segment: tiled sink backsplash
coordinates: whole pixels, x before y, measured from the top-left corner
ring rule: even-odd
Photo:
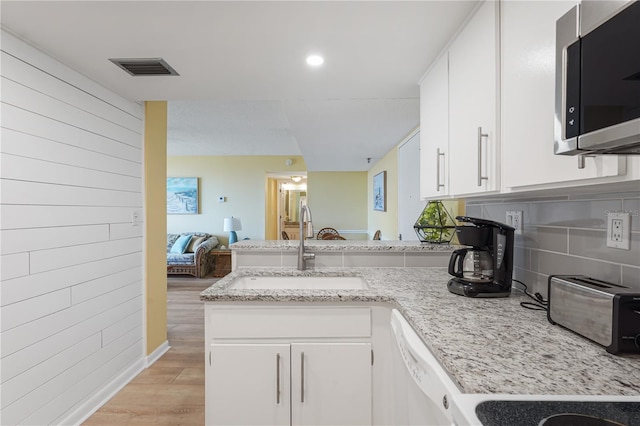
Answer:
[[[538,291],[546,297],[548,276],[552,274],[580,274],[636,288],[640,291],[640,192],[561,196],[559,197],[499,200],[467,201],[466,215],[494,220],[502,223],[506,222],[506,211],[519,210],[523,211],[524,228],[522,235],[515,235],[514,277],[526,283],[532,291]],[[608,211],[628,211],[631,215],[631,250],[624,250],[606,247],[607,223],[606,219]]]

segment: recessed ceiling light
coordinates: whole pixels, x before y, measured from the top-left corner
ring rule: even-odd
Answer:
[[[324,61],[323,57],[322,57],[318,55],[311,55],[306,58],[306,60],[307,64],[311,66],[318,66],[322,65]]]

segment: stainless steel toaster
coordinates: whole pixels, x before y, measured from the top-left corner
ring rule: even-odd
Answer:
[[[608,352],[613,354],[624,353],[640,353],[640,292],[631,288],[584,276],[551,275],[548,280],[548,309],[547,314],[549,322],[562,326],[605,347]]]

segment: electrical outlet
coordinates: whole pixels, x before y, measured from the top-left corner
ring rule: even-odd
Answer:
[[[515,234],[522,234],[523,224],[523,211],[506,211],[506,224],[513,227],[515,230]]]
[[[622,232],[623,230],[623,220],[621,219],[613,219],[612,222],[612,232],[611,237],[612,241],[617,242],[622,242],[623,240]]]
[[[625,212],[607,212],[607,246],[609,247],[628,250],[630,249],[630,239],[631,233],[630,218],[630,214]]]

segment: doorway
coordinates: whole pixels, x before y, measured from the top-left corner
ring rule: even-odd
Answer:
[[[267,176],[267,205],[266,207],[267,215],[265,227],[266,233],[266,239],[271,239],[280,240],[285,239],[285,234],[290,239],[299,239],[299,209],[301,204],[306,204],[307,196],[307,186],[306,173],[297,173],[296,175],[284,174]]]

